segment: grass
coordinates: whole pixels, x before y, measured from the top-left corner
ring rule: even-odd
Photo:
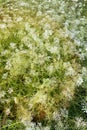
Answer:
[[[83,16],[84,9],[82,4],[78,2],[60,1],[62,0],[52,2],[44,1],[19,1],[7,1],[1,2],[0,8],[1,12],[0,17],[0,124],[1,130],[23,130],[21,129],[30,130],[38,129],[45,130],[82,130],[86,130],[87,129],[86,94],[87,96],[86,79],[87,70],[86,61],[86,39],[84,35],[86,34],[86,29],[85,25],[87,18]],[[74,5],[78,5],[78,10],[75,9]],[[71,11],[68,7],[70,3],[72,9]],[[74,16],[78,14],[78,18]],[[72,15],[72,19],[68,16]]]

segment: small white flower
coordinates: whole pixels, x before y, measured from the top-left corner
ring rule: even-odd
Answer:
[[[76,85],[79,86],[83,83],[83,79],[80,75],[77,80],[77,81]]]
[[[51,47],[50,50],[51,53],[57,53],[58,52],[58,48],[55,46],[53,47]]]
[[[87,112],[87,96],[85,100],[83,104],[82,102],[82,109],[86,114]]]
[[[26,31],[30,31],[30,26],[28,22],[26,22],[25,25],[25,29]]]
[[[15,52],[19,52],[19,49],[15,49]]]
[[[46,23],[43,28],[45,29],[43,30],[50,29],[51,28],[50,24]]]
[[[7,28],[6,27],[6,24],[0,24],[0,28],[3,29]]]
[[[79,54],[81,60],[84,60],[85,58],[85,53],[80,53],[82,54]]]
[[[32,81],[29,77],[25,77],[25,84],[33,83],[32,82]]]
[[[10,114],[10,109],[8,107],[5,112],[7,116],[8,115]]]
[[[52,65],[51,65],[47,67],[47,71],[51,74],[52,74],[54,69]]]
[[[59,38],[54,37],[56,38],[54,38],[54,43],[59,43]]]
[[[8,73],[4,73],[2,76],[2,79],[6,79],[8,75]]]
[[[87,113],[87,108],[85,106],[82,110],[86,113]]]
[[[6,93],[4,92],[6,91],[0,91],[0,98],[4,97]]]
[[[18,22],[22,21],[23,18],[21,17],[19,17],[15,20]]]
[[[24,130],[32,130],[32,128],[30,127],[26,127],[26,129]]]
[[[82,75],[87,75],[87,68],[85,67],[83,67],[82,70]]]
[[[65,74],[65,75],[69,76],[68,75],[72,76],[75,75],[75,70],[70,66],[71,67],[67,68],[67,70]]]
[[[39,10],[36,15],[39,16],[43,15],[42,14],[41,10],[40,12]]]
[[[14,100],[15,104],[18,104],[19,102],[17,97],[14,97]]]
[[[21,121],[27,128],[30,124],[30,121],[29,121],[24,118],[23,117]]]
[[[63,64],[64,68],[66,68],[70,66],[71,65],[70,62],[64,62]]]
[[[47,126],[42,129],[44,130],[50,130],[50,127]]]
[[[1,53],[2,56],[7,55],[9,52],[9,50],[3,50]]]
[[[61,117],[59,113],[57,112],[53,112],[53,119],[58,121],[60,118]]]
[[[79,25],[80,24],[80,20],[75,20],[76,25]]]
[[[79,0],[73,0],[71,1],[77,2]]]
[[[85,46],[85,50],[87,51],[87,46]]]
[[[16,43],[12,43],[11,41],[10,46],[13,50],[16,46]]]
[[[10,62],[11,61],[7,61],[5,68],[6,70],[10,70],[11,66],[12,66]]]
[[[86,126],[86,122],[82,119],[84,118],[78,117],[76,117],[76,122],[75,123],[77,127]]]
[[[22,2],[24,1],[20,2],[20,6],[25,6],[26,7],[30,5],[26,2]]]
[[[10,94],[13,92],[13,88],[9,88],[8,91],[9,95]]]
[[[52,30],[45,30],[44,34],[43,32],[43,37],[46,39],[48,39],[51,34],[52,36]]]
[[[66,116],[64,117],[68,117],[68,110],[65,108],[61,108],[61,115]]]

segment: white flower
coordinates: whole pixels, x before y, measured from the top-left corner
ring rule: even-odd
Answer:
[[[25,29],[26,31],[30,31],[30,26],[28,22],[26,22],[25,25]]]
[[[39,10],[36,15],[39,16],[43,15],[42,14],[41,10],[40,12]]]
[[[19,49],[15,49],[15,52],[19,52]]]
[[[82,109],[86,114],[87,112],[87,98],[86,96],[84,103],[82,103]]]
[[[22,2],[24,1],[20,2],[20,6],[25,6],[26,7],[30,5],[26,2]]]
[[[26,129],[24,130],[35,130],[36,126],[36,124],[31,122],[27,120],[24,120],[24,122],[22,118],[22,123],[26,126]]]
[[[84,121],[82,117],[76,117],[76,122],[75,123],[77,127],[79,127],[86,126],[86,122]]]
[[[51,47],[49,51],[52,53],[54,53],[54,54],[58,52],[58,48],[55,46],[53,47]]]
[[[12,66],[10,62],[11,61],[7,61],[5,68],[6,70],[10,70],[11,66]]]
[[[12,43],[11,41],[10,46],[13,50],[16,46],[15,47],[16,43]]]
[[[0,28],[3,29],[7,28],[6,27],[6,24],[0,24]]]
[[[82,110],[86,113],[87,113],[87,107],[85,106],[83,106]]]
[[[54,43],[59,43],[59,38],[54,37],[56,38],[54,38]]]
[[[45,29],[43,30],[50,29],[51,28],[50,24],[46,23],[43,28]]]
[[[31,123],[30,122],[28,119],[24,118],[22,118],[21,121],[26,127],[29,127]]]
[[[21,17],[19,17],[15,20],[18,22],[22,21],[23,18]]]
[[[79,74],[79,77],[78,77],[76,85],[79,86],[83,83],[83,79]]]
[[[84,60],[85,58],[85,53],[80,53],[82,54],[79,54],[81,60]]]
[[[32,108],[34,104],[39,103],[45,104],[47,99],[47,95],[42,92],[43,91],[38,91],[31,99],[29,105],[29,109],[31,107]],[[41,87],[42,87],[42,86],[41,85]]]
[[[18,104],[19,102],[17,97],[14,97],[14,100],[15,104]]]
[[[79,0],[74,0],[72,1],[77,2]]]
[[[8,75],[8,73],[4,73],[2,76],[2,79],[6,79]]]
[[[28,127],[27,126],[25,130],[32,130],[32,129]]]
[[[9,88],[8,91],[9,95],[10,94],[13,92],[13,88]]]
[[[53,119],[58,121],[60,118],[61,117],[59,113],[57,112],[53,112]]]
[[[61,111],[61,115],[65,116],[63,117],[68,117],[68,110],[66,108],[62,108],[60,109]]]
[[[75,20],[76,25],[79,25],[80,24],[80,20]]]
[[[86,44],[85,49],[87,52],[87,46]]]
[[[34,130],[30,127],[26,127],[25,130]]]
[[[87,68],[85,67],[83,67],[82,70],[82,75],[87,75]]]
[[[33,83],[32,82],[32,81],[29,77],[25,77],[25,84]]]
[[[51,34],[52,36],[52,30],[45,30],[44,34],[43,32],[43,37],[46,39],[48,39]]]
[[[73,90],[72,90],[68,87],[62,91],[62,96],[63,94],[65,98],[68,98],[68,100],[71,100],[73,96]]]
[[[47,126],[42,129],[44,130],[50,130],[50,128],[51,127]]]
[[[63,64],[64,68],[67,68],[71,65],[70,62],[64,62]]]
[[[8,107],[5,111],[6,115],[9,115],[10,113],[10,109]]]
[[[75,70],[70,66],[71,67],[67,68],[67,70],[65,74],[65,75],[69,76],[68,75],[72,76],[75,75]]]
[[[9,51],[7,50],[3,50],[1,53],[2,56],[7,55]]]
[[[54,69],[52,65],[50,65],[49,67],[48,65],[47,71],[51,74],[52,74]]]
[[[0,98],[4,97],[6,93],[4,92],[6,91],[0,91]]]

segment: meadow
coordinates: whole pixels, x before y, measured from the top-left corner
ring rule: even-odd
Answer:
[[[18,0],[0,0],[0,130],[87,130],[87,0]]]

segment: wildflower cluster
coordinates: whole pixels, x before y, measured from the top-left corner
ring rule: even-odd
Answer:
[[[27,0],[21,1],[12,0],[8,1],[4,2],[1,2],[0,11],[1,11],[0,18],[0,115],[1,127],[2,129],[6,128],[10,129],[11,124],[14,124],[18,122],[18,127],[17,129],[21,130],[25,128],[27,130],[32,130],[36,127],[37,130],[41,129],[43,130],[58,129],[62,130],[66,129],[71,128],[68,123],[69,116],[70,104],[75,98],[75,93],[76,89],[81,89],[79,88],[83,85],[85,89],[85,82],[87,81],[86,76],[86,66],[81,62],[85,62],[87,57],[87,53],[86,36],[86,28],[84,27],[87,21],[86,16],[80,16],[85,13],[82,9],[85,7],[86,0],[82,3],[77,0],[71,0],[71,2],[64,0],[43,0],[37,1],[33,0],[28,2]],[[78,128],[83,127],[87,128],[86,121],[80,117],[75,117],[74,121],[74,125]],[[81,110],[87,113],[86,109],[87,105],[86,100],[83,105]],[[22,122],[24,126],[19,127]],[[83,126],[80,125],[80,121],[81,123]],[[15,130],[15,128],[11,129]]]

